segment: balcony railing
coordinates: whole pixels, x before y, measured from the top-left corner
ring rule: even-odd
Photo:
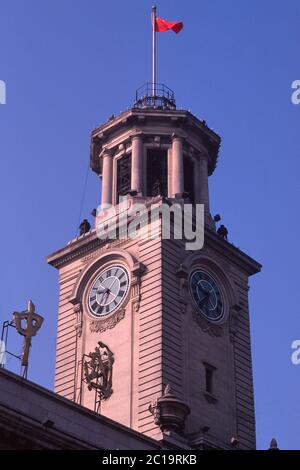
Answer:
[[[148,82],[136,90],[136,93],[134,105],[135,108],[144,109],[150,108],[155,109],[176,109],[176,105],[174,92],[164,84],[156,83],[154,87],[152,82]]]

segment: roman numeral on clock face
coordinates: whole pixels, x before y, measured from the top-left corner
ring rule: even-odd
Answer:
[[[98,305],[96,309],[95,310],[97,314],[100,314],[102,311],[102,307]]]
[[[88,296],[88,301],[90,313],[95,316],[100,317],[108,315],[118,308],[125,297],[128,290],[129,282],[129,277],[127,271],[122,266],[112,266],[101,272],[97,277],[91,287]]]

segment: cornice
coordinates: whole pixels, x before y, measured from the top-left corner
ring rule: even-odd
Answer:
[[[145,134],[160,133],[168,135],[175,133],[185,138],[189,141],[196,147],[200,144],[205,147],[209,155],[209,174],[212,174],[216,166],[221,140],[217,133],[210,129],[205,122],[200,120],[189,111],[185,110],[168,110],[138,109],[132,108],[111,119],[91,132],[91,148],[90,159],[91,167],[97,174],[101,174],[101,165],[99,155],[104,148],[112,149],[132,136],[132,134],[136,134],[141,132]],[[159,124],[158,129],[155,129],[155,123]]]
[[[124,246],[122,245],[128,244],[129,239],[108,239],[102,240],[97,237],[96,231],[95,229],[89,233],[70,241],[66,246],[52,253],[46,257],[47,263],[58,269],[78,259],[82,259],[84,261],[88,261],[91,255],[96,250],[100,253],[105,252],[108,248],[110,249]]]
[[[223,256],[227,257],[231,262],[233,261],[237,264],[250,276],[255,274],[261,271],[262,265],[251,257],[228,241],[222,239],[217,233],[210,229],[211,228],[206,227],[205,232],[205,242],[204,242],[207,247],[211,246],[215,249],[217,248]]]
[[[70,241],[66,246],[48,255],[46,259],[47,263],[57,268],[61,268],[63,265],[67,264],[76,259],[84,257],[92,251],[98,248],[103,247],[107,244],[107,240],[100,240],[96,234],[96,230],[92,230],[92,231],[75,239]]]
[[[112,240],[110,239],[101,240],[97,236],[96,230],[94,229],[88,233],[70,241],[66,246],[49,255],[46,259],[48,263],[56,268],[59,268],[77,259],[86,257],[96,250],[104,251],[109,248],[120,247],[128,243],[128,239],[124,238]],[[205,228],[204,247],[211,247],[225,257],[236,264],[249,276],[257,273],[261,271],[262,265],[251,257],[228,241],[221,238],[216,232],[206,225]],[[159,197],[157,198],[149,198],[141,200],[149,207],[155,203],[160,204],[164,203],[171,204],[172,200],[168,198]],[[191,250],[189,253],[196,253]],[[172,240],[175,242],[181,240]]]

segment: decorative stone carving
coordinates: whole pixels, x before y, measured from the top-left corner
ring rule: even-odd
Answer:
[[[155,139],[153,139],[155,144],[159,147],[161,142],[161,136],[158,135],[153,138]]]
[[[117,323],[124,318],[125,314],[125,308],[120,308],[114,312],[106,318],[105,317],[100,319],[90,321],[89,325],[90,329],[91,332],[96,333],[100,333],[106,331],[106,330],[114,328]]]
[[[204,332],[208,333],[210,336],[215,337],[219,337],[223,335],[223,327],[220,325],[214,324],[210,322],[203,317],[200,312],[196,311],[193,307],[192,314],[194,320],[199,326],[202,330]]]
[[[131,288],[131,295],[133,311],[138,312],[139,311],[141,295],[140,296],[140,291],[141,277],[145,272],[145,266],[140,263],[138,263],[137,267],[132,271]]]
[[[140,301],[141,296],[140,295],[140,278],[139,276],[135,276],[132,278],[131,287],[131,296],[133,309],[136,313],[137,312],[139,311]]]
[[[76,331],[76,335],[80,338],[82,334],[83,316],[82,305],[80,301],[79,303],[75,304],[73,308],[73,311],[75,315],[75,322],[74,327]]]
[[[155,424],[159,426],[162,432],[174,432],[179,434],[183,434],[184,430],[185,422],[187,417],[190,412],[190,408],[183,402],[176,397],[172,392],[170,385],[168,384],[165,389],[161,397],[156,399],[149,405],[149,409],[150,413],[154,416],[154,420]]]
[[[95,390],[99,398],[105,400],[109,398],[113,392],[112,385],[112,375],[114,359],[114,355],[107,345],[99,341],[94,352],[90,352],[88,355],[84,355],[83,368],[83,379],[90,391]]]

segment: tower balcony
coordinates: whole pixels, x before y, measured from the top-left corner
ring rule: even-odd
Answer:
[[[175,95],[173,91],[164,84],[148,82],[136,90],[136,94],[134,104],[134,108],[143,109],[160,109],[175,110],[176,108]]]

